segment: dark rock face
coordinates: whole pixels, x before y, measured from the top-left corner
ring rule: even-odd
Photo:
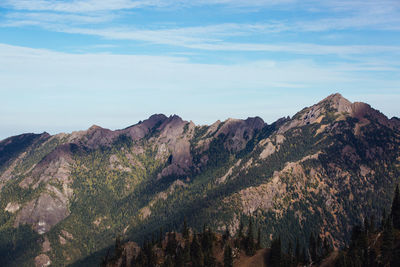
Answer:
[[[40,234],[43,234],[49,231],[51,228],[53,226],[67,217],[69,213],[66,202],[61,199],[54,197],[47,193],[42,193],[37,200],[33,200],[26,205],[18,214],[15,222],[15,226],[22,224],[31,224],[36,231]]]
[[[24,134],[12,137],[5,139],[0,142],[0,171],[8,162],[19,154],[25,151],[40,138],[45,139],[49,138],[50,136],[47,132],[42,134]]]
[[[120,133],[125,134],[130,137],[135,141],[143,138],[147,135],[153,130],[157,129],[161,124],[167,120],[166,116],[162,114],[156,114],[151,116],[146,120],[123,130],[117,131]]]

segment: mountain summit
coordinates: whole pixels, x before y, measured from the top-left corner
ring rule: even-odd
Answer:
[[[323,237],[334,247],[341,247],[349,241],[351,227],[369,217],[379,218],[381,210],[388,206],[396,183],[400,176],[400,124],[397,118],[390,119],[365,103],[352,103],[338,94],[333,94],[314,105],[303,109],[291,118],[284,118],[268,125],[259,117],[244,120],[230,119],[207,126],[198,126],[175,115],[168,117],[160,113],[124,129],[114,131],[96,126],[69,134],[25,134],[4,139],[0,143],[0,241],[1,265],[29,265],[50,262],[55,266],[62,266],[66,264],[97,265],[100,261],[97,255],[113,243],[116,234],[140,242],[162,227],[164,231],[179,229],[184,219],[199,231],[206,223],[222,233],[227,227],[232,235],[237,234],[240,224],[251,216],[268,239],[263,240],[264,245],[270,242],[275,235],[292,242],[308,243],[303,237],[311,234]]]

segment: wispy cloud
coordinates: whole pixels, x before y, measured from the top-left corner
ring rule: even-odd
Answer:
[[[91,29],[87,28],[73,27],[43,23],[42,26],[54,31],[76,34],[91,35],[113,40],[126,40],[142,42],[201,50],[212,51],[236,51],[259,52],[280,52],[307,55],[340,55],[338,56],[384,53],[400,54],[400,47],[388,45],[327,45],[307,43],[273,43],[269,44],[263,43],[253,43],[231,42],[224,41],[226,37],[250,35],[253,34],[264,34],[269,31],[268,26],[248,24],[227,24],[193,27],[186,27],[156,30],[146,30],[123,28],[109,28]]]
[[[260,7],[284,5],[297,2],[297,0],[250,0],[246,1],[236,0],[158,0],[70,0],[64,1],[42,0],[5,0],[3,6],[7,6],[19,10],[44,11],[71,12],[85,12],[108,11],[113,10],[134,9],[148,7],[157,7],[161,8],[166,7],[170,8],[173,7],[186,7],[210,5],[222,5],[234,7]]]
[[[2,63],[0,70],[0,79],[3,83],[2,88],[15,89],[43,88],[74,89],[92,88],[96,90],[121,88],[142,89],[150,88],[160,90],[198,90],[254,88],[275,88],[279,87],[294,88],[301,87],[305,88],[323,84],[352,82],[363,76],[357,72],[370,67],[371,71],[381,71],[380,67],[387,65],[369,63],[361,64],[342,63],[327,65],[322,65],[311,60],[256,60],[243,64],[208,64],[192,63],[185,57],[134,55],[92,54],[81,54],[63,53],[42,49],[36,49],[0,44],[0,59]],[[25,74],[24,79],[20,79],[21,73]],[[374,80],[371,76],[368,81]]]
[[[16,26],[35,25],[44,27],[54,25],[54,23],[66,25],[83,24],[95,24],[107,22],[114,20],[116,16],[112,14],[92,14],[88,15],[78,14],[64,14],[48,12],[11,12],[4,15],[5,20],[6,18],[6,23],[3,23],[3,27],[6,26]]]
[[[42,0],[5,0],[2,5],[18,10],[39,11],[52,11],[61,12],[78,13],[85,12],[108,11],[138,8],[143,6],[156,5],[160,4],[160,1],[149,1],[113,0],[80,0],[64,1]]]

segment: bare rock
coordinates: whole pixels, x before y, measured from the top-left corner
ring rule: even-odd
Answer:
[[[44,237],[44,242],[42,244],[42,252],[46,253],[47,252],[51,251],[51,244],[47,236]]]
[[[52,196],[48,193],[45,192],[40,195],[38,199],[33,200],[27,203],[18,214],[15,221],[14,226],[17,227],[21,224],[29,224],[33,226],[34,230],[41,234],[48,232],[51,228],[53,226],[64,219],[69,215],[69,211],[65,202],[64,202],[58,198]]]
[[[228,137],[228,141],[225,145],[227,149],[234,151],[239,151],[245,148],[248,141],[254,136],[255,132],[262,129],[265,125],[264,121],[258,117],[250,118],[245,120],[233,119],[227,119],[219,129],[215,135],[216,136],[223,134]]]
[[[35,266],[38,267],[44,267],[49,266],[51,265],[51,261],[49,257],[45,254],[41,254],[36,257],[35,258]]]
[[[15,213],[16,212],[20,209],[20,205],[18,203],[10,202],[9,202],[6,207],[5,210],[6,211],[11,213]]]

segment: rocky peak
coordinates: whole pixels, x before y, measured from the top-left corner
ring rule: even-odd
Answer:
[[[154,126],[159,125],[168,119],[168,117],[163,114],[156,114],[152,115],[146,120],[139,124],[142,125],[143,125],[150,129],[156,127]]]
[[[103,129],[103,128],[97,125],[94,124],[86,131],[91,132],[98,130]]]
[[[230,140],[226,145],[228,149],[235,150],[233,151],[238,151],[242,149],[247,145],[247,141],[251,139],[256,131],[262,129],[265,125],[264,121],[258,117],[254,117],[252,118],[248,118],[245,120],[236,119],[228,118],[223,124],[220,128],[215,135],[216,136],[223,134],[227,136]]]
[[[336,93],[329,96],[321,101],[317,104],[312,107],[324,107],[325,109],[329,109],[334,110],[338,112],[346,112],[350,113],[351,111],[351,107],[352,103],[341,95],[342,94]]]
[[[168,119],[167,118],[164,114],[155,114],[151,116],[148,119],[138,123],[138,124],[131,126],[125,129],[117,131],[119,132],[119,133],[128,135],[129,136],[134,140],[138,140],[144,138],[153,129],[157,128]]]
[[[245,120],[246,124],[252,128],[259,129],[260,129],[265,126],[265,123],[263,119],[257,116],[255,117],[249,117]]]
[[[177,115],[173,114],[175,115],[172,115],[165,120],[164,121],[160,126],[159,129],[162,131],[168,128],[176,128],[182,125],[182,124],[186,124],[187,122],[182,120],[182,118]]]

